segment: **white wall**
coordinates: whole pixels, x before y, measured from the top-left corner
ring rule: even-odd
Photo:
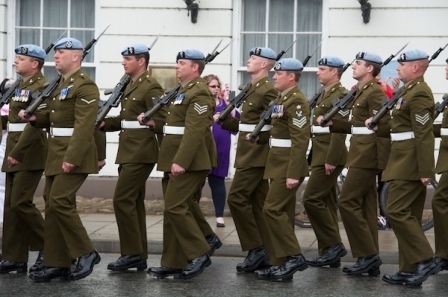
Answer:
[[[220,76],[224,82],[237,82],[231,63],[236,61],[237,54],[233,51],[239,49],[238,26],[240,9],[232,6],[241,4],[241,0],[196,0],[200,7],[197,24],[192,24],[188,16],[185,3],[181,0],[166,0],[162,1],[134,0],[130,1],[114,0],[98,0],[97,33],[111,23],[108,30],[95,47],[98,61],[97,80],[100,89],[112,88],[123,74],[120,51],[128,45],[136,42],[150,44],[159,33],[160,39],[151,52],[151,64],[157,66],[174,66],[177,51],[189,48],[199,49],[206,53],[212,50],[219,40],[224,39],[221,46],[226,45],[234,35],[234,43],[205,68],[204,74],[214,73]],[[378,53],[384,60],[406,43],[411,41],[407,49],[418,48],[424,50],[430,55],[448,42],[448,33],[445,20],[448,13],[448,1],[444,0],[369,0],[372,5],[371,18],[368,24],[363,23],[360,6],[357,0],[324,0],[329,5],[323,30],[326,39],[323,45],[323,54],[338,55],[347,62],[352,60],[357,52],[365,50]],[[424,77],[434,92],[436,101],[440,101],[443,94],[448,91],[448,83],[445,79],[444,70],[446,65],[445,60],[448,56],[448,47],[431,65]],[[7,0],[0,0],[0,73],[3,78],[6,74],[6,65],[7,53],[5,49],[14,46],[7,44],[7,30],[6,25],[11,14],[6,12]],[[117,147],[117,133],[108,133],[107,166],[102,170],[101,175],[118,175],[114,164]],[[349,68],[342,78],[343,83],[347,88],[355,83]],[[117,114],[116,109],[111,114]]]

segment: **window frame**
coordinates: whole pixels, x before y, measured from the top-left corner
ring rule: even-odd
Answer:
[[[232,35],[238,42],[233,42],[232,49],[232,53],[239,53],[232,55],[231,73],[232,73],[231,81],[233,86],[237,86],[242,83],[248,83],[242,81],[243,73],[246,69],[242,64],[240,52],[241,48],[241,40],[243,21],[243,3],[239,0],[233,0],[233,23],[234,24]],[[322,56],[326,55],[326,52],[328,40],[328,26],[329,4],[329,0],[322,0],[322,35],[321,54]],[[317,65],[313,67],[307,66],[302,71],[306,73],[316,73],[318,69]],[[288,33],[272,31],[264,31],[264,34],[276,33],[281,34],[288,34]],[[295,54],[295,43],[290,50]],[[267,15],[269,15],[269,5],[267,8]],[[298,33],[294,30],[294,34]],[[261,32],[253,32],[257,34]],[[272,68],[269,72],[273,72]],[[297,8],[296,4],[294,8]]]
[[[15,47],[19,45],[16,40],[16,21],[17,17],[16,12],[17,7],[16,3],[21,0],[7,0],[7,15],[9,15],[7,23],[7,31],[9,32],[7,38],[7,46],[6,51],[7,55],[6,64],[7,65],[6,70],[7,77],[17,77],[14,67],[15,51],[14,52]],[[101,9],[100,4],[98,0],[93,0],[95,9],[95,17],[93,33],[96,38],[99,33],[98,30],[100,22],[99,23],[100,9]],[[87,68],[95,68],[95,77],[98,72],[99,64],[100,64],[99,53],[101,51],[95,51],[95,54],[93,58],[93,62],[82,62]],[[50,67],[54,67],[55,65],[54,61],[46,61],[42,70],[45,76],[44,67]],[[70,3],[77,0],[68,0],[69,14],[70,12]],[[45,27],[41,26],[39,27],[31,27],[41,30]],[[49,56],[55,52],[53,50],[48,53]],[[71,29],[81,29],[74,27],[68,27]],[[43,45],[44,50],[48,45]],[[43,12],[41,9],[41,21]],[[41,2],[41,6],[43,0],[37,0]],[[68,33],[66,33],[64,37],[66,37]],[[40,37],[42,40],[42,33]]]

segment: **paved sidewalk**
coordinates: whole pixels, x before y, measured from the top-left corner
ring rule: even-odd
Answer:
[[[82,220],[92,241],[99,252],[108,253],[120,253],[119,243],[118,230],[114,214],[80,214]],[[222,247],[216,251],[215,255],[220,256],[244,256],[247,254],[241,251],[241,248],[234,223],[231,217],[225,217],[225,221],[226,227],[217,229],[214,217],[207,217],[207,220],[223,243]],[[163,217],[160,215],[148,215],[147,220],[148,250],[150,254],[159,254],[162,252],[163,228]],[[380,255],[384,263],[395,264],[398,262],[398,244],[395,236],[392,230],[379,230]],[[307,258],[317,255],[317,241],[313,229],[304,229],[296,226],[295,232],[304,254]],[[342,223],[339,224],[340,230],[344,245],[348,249],[350,249],[346,233],[343,227]],[[424,232],[434,250],[434,232],[433,229]],[[344,258],[344,261],[353,261],[350,254]]]
[[[102,214],[94,213],[92,214],[80,214],[81,219],[96,249],[101,253],[120,253],[118,230],[114,214]],[[223,242],[223,246],[214,253],[218,256],[228,256],[245,257],[247,253],[242,251],[234,223],[231,217],[225,217],[225,221],[226,227],[217,229],[214,216],[206,217],[213,230]],[[162,254],[163,227],[163,215],[148,215],[146,218],[148,242],[148,250],[149,254]],[[398,244],[395,236],[392,230],[379,230],[379,241],[380,253],[383,263],[394,264],[398,264]],[[307,257],[312,257],[316,256],[318,251],[317,242],[313,229],[309,228],[305,228],[295,227],[295,233],[301,246],[303,254]],[[342,223],[339,224],[342,239],[346,248],[350,250],[347,236]],[[434,231],[431,229],[425,232],[425,234],[434,250]],[[343,261],[354,261],[350,252]],[[0,240],[2,236],[2,224],[0,224]]]

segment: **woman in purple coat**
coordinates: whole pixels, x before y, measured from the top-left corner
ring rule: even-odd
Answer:
[[[208,182],[212,192],[212,197],[215,209],[217,227],[225,227],[223,215],[226,199],[225,177],[228,175],[231,140],[231,135],[235,133],[222,129],[220,125],[213,123],[213,134],[216,146],[218,158],[218,166],[211,170],[208,176]],[[224,110],[228,103],[224,99],[220,98],[221,90],[221,84],[220,79],[215,75],[211,74],[203,77],[210,90],[214,96],[216,105],[216,112],[214,116],[215,120],[219,115],[222,110]],[[235,117],[236,112],[235,109],[229,116]],[[236,117],[240,117],[238,113]]]

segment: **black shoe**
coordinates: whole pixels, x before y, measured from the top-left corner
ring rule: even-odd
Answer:
[[[128,256],[130,255],[123,255],[125,256],[120,256],[118,260],[114,262],[112,262],[107,265],[107,269],[114,271],[125,271],[132,268],[136,268],[138,270],[136,271],[141,271],[147,268],[147,264],[146,259],[142,260],[140,255]]]
[[[359,275],[365,273],[369,273],[370,276],[378,276],[379,274],[379,267],[382,263],[382,262],[378,255],[372,255],[374,256],[366,257],[359,257],[355,265],[342,270],[345,272],[349,275]]]
[[[71,273],[70,278],[70,280],[78,280],[87,277],[93,270],[94,265],[98,264],[100,262],[101,258],[97,251],[95,250],[88,254],[87,254],[78,258],[77,263],[75,270]]]
[[[270,267],[262,269],[256,270],[254,273],[257,279],[262,280],[271,280],[271,275],[272,273],[280,268],[279,266],[270,266]]]
[[[222,245],[222,243],[218,237],[214,232],[206,237],[206,239],[208,243],[210,248],[209,253],[210,256],[214,256],[213,255],[216,249],[219,249]]]
[[[346,249],[342,243],[340,243],[335,245],[328,247],[324,255],[319,257],[307,260],[308,265],[315,267],[318,267],[329,266],[333,268],[337,268],[341,266],[340,258],[346,255],[347,253]]]
[[[435,257],[435,259],[437,263],[440,267],[440,269],[441,271],[446,270],[448,270],[448,260],[440,257]]]
[[[388,274],[384,274],[382,278],[382,280],[390,284],[397,285],[404,285],[406,279],[415,275],[411,272],[405,272],[399,271],[393,275]]]
[[[12,272],[21,273],[26,273],[27,271],[27,263],[17,262],[15,262],[4,260],[0,262],[0,273],[8,273]]]
[[[422,261],[417,264],[415,268],[414,275],[409,278],[406,279],[404,284],[406,285],[413,286],[420,286],[422,283],[424,281],[431,275],[435,274],[439,272],[441,268],[438,264],[436,259],[431,257],[430,259]]]
[[[225,223],[216,223],[216,227],[225,227]]]
[[[211,264],[211,261],[209,256],[208,253],[205,254],[192,260],[190,260],[186,268],[182,273],[182,279],[189,279],[197,276],[203,272],[203,270]]]
[[[301,253],[297,255],[287,257],[287,259],[285,263],[278,269],[272,272],[271,273],[271,280],[274,281],[285,281],[292,280],[293,276],[294,273],[298,271],[302,271],[308,268],[308,265],[306,260]]]
[[[34,265],[32,265],[29,269],[29,273],[33,273],[35,272],[43,269],[44,253],[43,251],[39,251],[37,258]]]
[[[173,275],[174,279],[181,279],[183,270],[179,269],[175,269],[162,266],[163,267],[150,267],[147,271],[147,273],[158,278],[158,279],[162,278],[162,279]]]
[[[252,272],[256,270],[263,264],[264,264],[269,261],[269,258],[267,253],[262,246],[259,248],[253,249],[249,251],[247,256],[243,262],[238,264],[237,263],[236,270],[239,272]]]
[[[29,275],[29,278],[36,282],[49,282],[53,279],[58,278],[61,280],[68,280],[71,272],[69,268],[44,267],[41,271],[37,271]]]

